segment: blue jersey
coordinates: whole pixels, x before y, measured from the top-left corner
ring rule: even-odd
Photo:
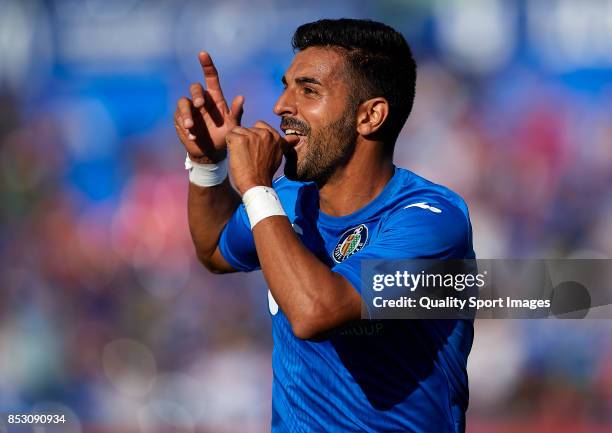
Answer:
[[[301,340],[294,336],[289,322],[268,291],[274,343],[273,356],[272,432],[462,432],[465,428],[465,413],[468,404],[467,359],[473,341],[473,324],[467,320],[403,320],[361,321],[336,330],[318,340]],[[294,228],[305,246],[333,270],[346,278],[357,291],[361,293],[361,259],[473,258],[471,226],[466,205],[459,196],[443,186],[434,184],[405,169],[396,168],[394,175],[380,194],[366,206],[347,216],[333,217],[319,211],[318,190],[313,183],[294,182],[282,177],[273,185]],[[222,255],[237,271],[250,271],[260,268],[245,207],[239,206],[222,233],[219,244]]]

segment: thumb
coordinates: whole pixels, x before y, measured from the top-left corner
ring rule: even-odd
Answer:
[[[244,109],[244,104],[245,98],[241,95],[234,97],[231,106],[230,113],[231,117],[235,119],[237,125],[240,125]]]

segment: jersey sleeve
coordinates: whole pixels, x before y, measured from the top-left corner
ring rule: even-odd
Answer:
[[[248,272],[260,269],[260,265],[247,213],[242,203],[236,210],[222,231],[218,245],[221,253],[225,260],[237,271]],[[290,181],[283,176],[273,181],[273,186],[289,219],[292,223],[295,219],[297,198],[304,183],[298,182]]]
[[[225,260],[237,271],[247,272],[259,269],[260,266],[253,237],[247,215],[243,204],[241,204],[234,213],[223,230],[218,244],[221,253]]]
[[[471,227],[468,217],[458,207],[451,205],[435,204],[434,210],[413,207],[400,209],[393,213],[383,225],[377,237],[361,250],[335,266],[332,270],[345,277],[359,293],[362,293],[361,268],[361,261],[368,259],[387,259],[391,260],[410,259],[456,259],[473,258],[473,254],[471,242]]]

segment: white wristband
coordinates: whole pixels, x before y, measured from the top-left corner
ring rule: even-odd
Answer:
[[[272,188],[264,186],[256,186],[251,188],[244,193],[242,198],[250,223],[252,229],[260,221],[271,216],[286,216],[286,215],[277,194]]]
[[[227,159],[225,159],[216,164],[202,164],[194,162],[187,156],[185,163],[185,169],[189,171],[189,181],[197,186],[208,187],[221,184],[227,177]]]

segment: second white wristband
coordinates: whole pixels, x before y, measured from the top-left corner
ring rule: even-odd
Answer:
[[[246,191],[243,195],[242,200],[245,206],[246,211],[249,218],[251,229],[260,221],[271,216],[286,216],[284,210],[277,194],[273,188],[262,186],[255,186]]]
[[[189,181],[192,183],[201,187],[209,187],[221,184],[227,177],[228,170],[227,167],[227,160],[225,159],[215,164],[200,164],[193,161],[187,156],[185,163],[185,168],[189,173]]]

